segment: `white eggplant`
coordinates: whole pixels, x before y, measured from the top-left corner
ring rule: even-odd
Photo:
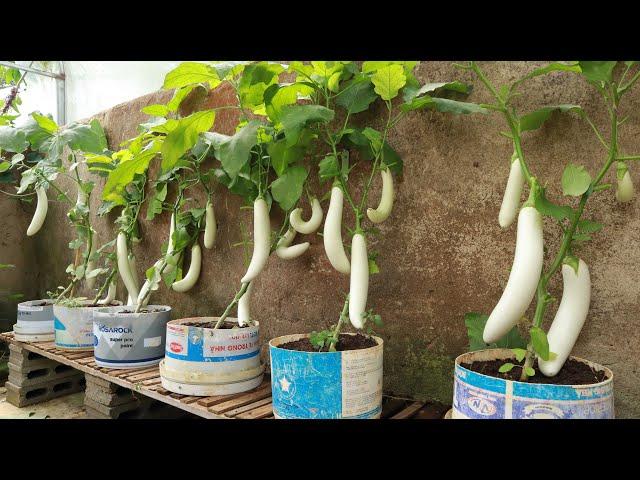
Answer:
[[[254,203],[254,225],[253,248],[253,252],[249,267],[241,280],[242,283],[247,283],[255,279],[263,269],[268,259],[270,251],[270,244],[271,230],[268,207],[266,201],[262,198],[258,198]]]
[[[172,283],[172,288],[174,291],[183,293],[191,289],[197,281],[200,276],[202,255],[200,247],[196,242],[191,249],[191,260],[188,272],[182,280]]]
[[[127,248],[127,239],[124,232],[120,232],[117,237],[116,249],[118,270],[121,277],[131,299],[137,298],[139,293],[131,272]]]
[[[376,224],[381,223],[389,217],[393,206],[394,198],[394,194],[393,177],[391,172],[388,168],[381,171],[382,181],[382,190],[380,203],[376,209],[368,208],[367,211],[367,215],[371,222]]]
[[[516,156],[511,163],[510,171],[501,206],[499,214],[499,225],[503,228],[507,228],[512,224],[516,217],[520,203],[520,199],[525,182],[525,180],[519,160]]]
[[[205,248],[209,249],[213,248],[215,242],[217,230],[217,226],[215,218],[215,212],[212,203],[207,201],[205,217],[205,221],[204,244]]]
[[[617,201],[622,203],[632,201],[634,194],[634,186],[627,165],[623,162],[618,162],[618,166],[617,179],[618,179],[616,191],[616,197]]]
[[[279,241],[275,253],[276,251],[277,256],[286,260],[295,258],[301,255],[308,250],[310,244],[309,242],[305,242],[292,246],[290,246],[296,235],[296,231],[290,228]]]
[[[354,328],[361,329],[364,325],[364,320],[363,316],[366,310],[368,292],[369,272],[369,266],[366,241],[365,236],[357,232],[352,238],[351,259],[350,285],[349,300],[349,319]]]
[[[507,284],[499,301],[491,313],[484,328],[483,339],[485,343],[492,343],[497,341],[512,329],[523,316],[534,297],[542,269],[543,263],[543,240],[542,219],[540,213],[533,207],[528,206],[521,209],[518,219],[516,245],[514,259]]]
[[[583,260],[579,260],[577,274],[572,266],[566,264],[562,265],[563,285],[563,291],[562,298],[554,319],[547,334],[550,352],[556,353],[556,357],[552,360],[545,361],[539,358],[539,369],[544,375],[549,377],[554,376],[559,372],[569,356],[584,324],[587,316],[590,304],[591,286],[589,268]]]
[[[166,254],[166,258],[168,259],[171,257],[174,250],[173,233],[174,233],[175,215],[173,212],[170,219],[170,226],[168,244]],[[165,268],[164,272],[168,274],[174,271],[176,267],[172,263],[177,263],[178,259],[175,255],[172,262],[168,262],[167,266]]]
[[[106,297],[103,299],[96,302],[100,305],[109,305],[114,301],[116,297],[117,283],[116,279],[114,278],[109,285]]]
[[[133,253],[129,253],[128,257],[128,261],[131,275],[133,279],[136,289],[140,289],[140,286],[137,273],[137,268],[135,256]]]
[[[297,232],[301,234],[310,234],[318,230],[322,222],[323,216],[322,206],[317,198],[312,198],[311,203],[312,213],[311,218],[307,221],[302,220],[302,208],[297,208],[292,211],[289,218],[292,228]]]
[[[250,300],[251,294],[253,287],[253,282],[250,282],[245,292],[238,302],[238,325],[242,326],[250,323]]]
[[[324,225],[323,240],[326,254],[332,266],[341,273],[349,274],[351,267],[344,248],[341,231],[342,223],[343,199],[343,193],[340,187],[334,186],[331,191],[331,195],[330,202]]]
[[[36,234],[41,228],[46,218],[47,213],[48,209],[48,201],[46,191],[43,187],[38,187],[35,189],[37,196],[37,204],[36,209],[31,222],[27,230],[27,236],[32,236]]]

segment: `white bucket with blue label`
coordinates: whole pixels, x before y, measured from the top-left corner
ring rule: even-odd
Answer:
[[[60,349],[64,350],[85,351],[93,351],[94,347],[93,324],[93,312],[98,306],[82,306],[85,305],[90,305],[92,301],[84,301],[78,306],[73,306],[53,305],[55,336],[55,346]],[[121,305],[121,302],[113,302],[117,305]]]
[[[54,340],[54,324],[53,301],[49,300],[35,300],[31,301],[26,301],[18,304],[17,313],[17,321],[13,328],[16,340],[21,341],[30,341],[37,342]]]
[[[161,381],[164,388],[175,393],[197,396],[226,395],[247,391],[257,387],[262,383],[265,367],[260,361],[259,325],[256,321],[252,326],[238,327],[236,318],[227,318],[225,323],[236,326],[232,328],[211,328],[220,317],[197,317],[169,321],[166,327],[166,340],[165,357],[160,364]]]
[[[462,367],[462,363],[469,364],[475,361],[504,360],[513,360],[513,353],[508,349],[488,349],[459,355],[455,362],[454,395],[451,419],[610,419],[614,418],[613,372],[605,367],[577,357],[570,357],[575,360],[586,364],[596,371],[605,371],[605,381],[588,385],[569,385],[537,384],[525,382],[512,381],[481,374]]]
[[[270,351],[273,411],[275,418],[292,419],[360,419],[379,418],[382,406],[383,356],[383,340],[378,337],[373,337],[378,344],[370,348],[332,352],[308,352],[283,349],[279,345],[309,337],[307,334],[279,336],[269,343]]]
[[[166,306],[151,305],[144,308],[144,312],[132,313],[133,307],[124,306],[95,309],[93,316],[94,351],[96,364],[102,367],[120,369],[138,368],[157,364],[164,358],[165,348],[166,325],[170,320],[172,307]]]

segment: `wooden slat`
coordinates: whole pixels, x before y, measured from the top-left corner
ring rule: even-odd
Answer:
[[[135,369],[127,369],[124,374],[120,375],[120,377],[128,379],[131,377],[145,373],[154,372],[159,376],[159,368],[156,364],[155,366]]]
[[[238,415],[234,418],[245,419],[259,419],[267,417],[273,415],[273,411],[272,404],[268,402],[268,404]]]
[[[414,402],[398,413],[389,418],[394,419],[406,419],[412,416],[422,408],[426,404],[423,402]]]
[[[76,360],[76,362],[82,365],[87,365],[94,361],[94,357],[92,356],[89,357]]]
[[[257,401],[225,412],[224,415],[230,417],[230,418],[242,413],[249,411],[267,404],[271,403],[271,396]]]
[[[240,396],[244,394],[241,393],[240,394],[226,395],[222,395],[206,397],[202,398],[201,400],[196,403],[201,406],[207,408],[211,406]]]
[[[145,380],[139,383],[141,383],[145,386],[149,386],[162,383],[161,382],[161,378],[157,377],[159,378],[156,378]],[[200,398],[202,397],[198,397],[196,398]]]
[[[188,396],[183,398],[182,399],[181,397],[180,402],[188,404],[194,403],[202,397],[192,396]]]
[[[154,371],[143,373],[138,374],[125,377],[127,381],[133,382],[137,382],[141,381],[155,378],[159,378],[160,376],[158,369],[154,369],[156,370]]]
[[[238,397],[209,407],[209,411],[220,414],[233,409],[271,396],[271,388],[263,387],[253,392]]]
[[[398,413],[406,407],[409,402],[407,400],[396,398],[385,398],[383,401],[381,416],[381,418],[385,419],[393,416]]]

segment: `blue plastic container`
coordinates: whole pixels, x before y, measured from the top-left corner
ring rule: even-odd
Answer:
[[[279,345],[304,338],[309,335],[289,335],[276,338],[269,343],[270,351],[273,411],[275,418],[294,419],[352,419],[379,418],[382,403],[383,353],[383,340],[377,337],[372,337],[379,343],[374,347],[365,349],[336,352],[305,352],[283,349]]]
[[[513,361],[513,353],[508,349],[490,349],[462,354],[455,361],[454,392],[452,419],[610,419],[614,418],[613,374],[610,369],[577,357],[570,357],[590,366],[597,371],[605,371],[606,378],[603,382],[587,385],[564,385],[538,384],[506,380],[477,373],[462,367],[460,363],[471,363],[475,361],[500,360]]]

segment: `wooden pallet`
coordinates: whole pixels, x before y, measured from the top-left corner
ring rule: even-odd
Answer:
[[[266,375],[262,384],[253,390],[237,394],[205,397],[189,396],[170,392],[162,387],[158,366],[129,369],[111,369],[100,367],[95,363],[93,352],[75,352],[58,349],[53,342],[43,342],[37,343],[16,341],[13,332],[0,333],[0,341],[17,344],[25,349],[105,380],[166,403],[204,418],[215,419],[274,419],[272,407],[270,378]],[[427,403],[384,396],[381,417],[392,419],[429,418],[442,418],[444,412],[440,415],[437,407],[435,417],[433,405]]]

